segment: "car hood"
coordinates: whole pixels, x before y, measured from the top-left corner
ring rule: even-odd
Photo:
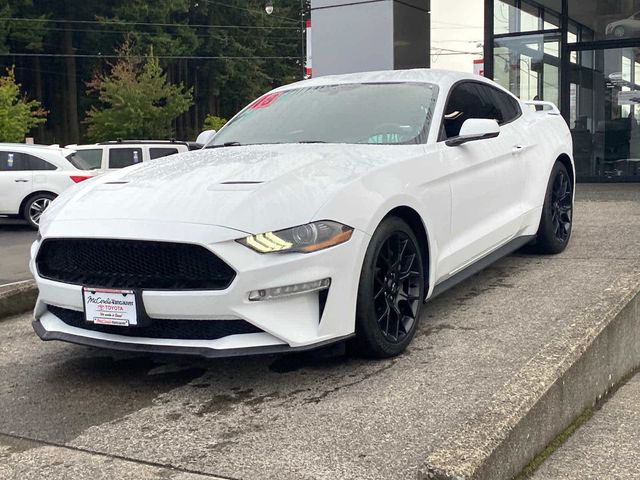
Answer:
[[[194,223],[221,226],[249,233],[255,233],[298,225],[312,220],[314,214],[339,190],[373,170],[415,155],[417,146],[315,144],[311,145],[274,145],[231,147],[195,151],[162,158],[99,177],[80,185],[54,202],[45,216],[47,222],[70,220],[138,220]]]

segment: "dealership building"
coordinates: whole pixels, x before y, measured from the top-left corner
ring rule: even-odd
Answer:
[[[574,141],[574,156],[579,181],[640,182],[640,0],[476,0],[484,3],[484,75],[496,81],[524,100],[540,99],[556,102],[570,127]],[[424,0],[312,0],[313,50],[313,75],[383,69],[429,67],[430,1]],[[450,0],[451,8],[456,8],[456,0]]]

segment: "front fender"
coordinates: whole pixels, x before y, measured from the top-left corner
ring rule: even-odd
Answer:
[[[428,274],[429,296],[436,280],[440,246],[450,235],[451,209],[451,193],[449,183],[446,179],[421,180],[410,174],[412,165],[398,166],[393,175],[387,175],[382,171],[353,183],[337,195],[314,215],[315,220],[330,219],[342,222],[366,233],[370,238],[382,221],[390,212],[399,207],[407,207],[415,211],[419,216],[425,229],[428,245],[429,275]],[[407,174],[403,175],[400,171],[407,170]]]

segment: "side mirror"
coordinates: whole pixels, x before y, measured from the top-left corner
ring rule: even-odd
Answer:
[[[203,146],[207,145],[213,138],[216,134],[216,130],[205,130],[199,134],[196,140],[196,144]]]
[[[500,131],[498,122],[494,119],[473,119],[467,119],[463,124],[457,137],[446,140],[445,144],[448,146],[458,146],[468,142],[498,137]]]

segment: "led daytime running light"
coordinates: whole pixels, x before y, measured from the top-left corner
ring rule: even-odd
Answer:
[[[260,301],[267,300],[312,292],[329,288],[331,284],[331,278],[325,278],[325,279],[285,286],[266,289],[257,290],[249,292],[249,301]]]

